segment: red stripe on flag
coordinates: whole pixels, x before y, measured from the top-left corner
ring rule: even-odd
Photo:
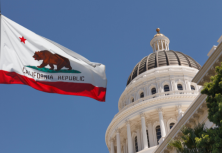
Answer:
[[[84,96],[92,98],[103,102],[105,101],[106,89],[107,88],[101,87],[96,87],[91,84],[83,83],[60,82],[55,82],[39,81],[35,81],[35,80],[22,75],[18,74],[14,72],[9,72],[1,70],[0,71],[0,83],[7,84],[21,84],[28,85],[38,90],[50,93],[54,93],[70,95]]]

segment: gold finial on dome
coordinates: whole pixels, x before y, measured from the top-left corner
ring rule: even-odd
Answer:
[[[158,28],[156,29],[157,33],[160,33],[160,28]]]

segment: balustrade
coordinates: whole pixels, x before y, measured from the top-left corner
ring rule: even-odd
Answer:
[[[175,91],[171,91],[158,93],[151,95],[143,97],[145,98],[140,98],[133,102],[127,105],[118,112],[115,116],[121,112],[129,107],[130,107],[140,102],[141,102],[151,99],[161,97],[176,95],[182,95],[180,94],[188,95],[186,94],[198,95],[199,93],[198,91],[190,90],[177,90]]]

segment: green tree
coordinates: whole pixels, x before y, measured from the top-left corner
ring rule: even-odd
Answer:
[[[204,133],[206,133],[206,130],[208,129],[205,129],[204,124],[199,124],[192,128],[184,126],[181,130],[182,134],[180,138],[175,140],[172,140],[169,144],[169,146],[174,147],[175,147],[178,153],[198,153],[200,152],[205,153],[209,153],[211,150],[210,146],[204,146],[204,147],[200,144],[197,145],[196,140],[197,139],[201,138]]]
[[[216,127],[214,128],[208,129],[206,133],[202,135],[202,137],[198,139],[196,139],[196,142],[198,146],[205,145],[211,145],[212,147],[212,153],[221,153],[222,151],[222,64],[221,62],[221,66],[217,66],[216,69],[216,75],[210,78],[211,82],[205,83],[204,86],[203,90],[201,92],[202,94],[206,94],[207,96],[206,101],[208,109],[208,119],[216,125]]]
[[[199,149],[208,153],[221,153],[222,151],[222,147],[220,135],[221,135],[221,129],[219,128],[213,128],[215,129],[209,128],[211,129],[206,129],[206,131],[204,131],[204,132],[200,134],[200,136],[195,138],[195,141],[197,148],[201,148]]]
[[[217,66],[216,69],[216,75],[210,78],[211,82],[205,83],[203,90],[201,92],[202,94],[206,94],[207,96],[206,100],[208,109],[208,119],[219,127],[221,127],[222,123],[222,94],[221,96],[222,90],[222,66]]]

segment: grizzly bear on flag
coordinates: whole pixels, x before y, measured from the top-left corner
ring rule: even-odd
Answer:
[[[48,65],[51,67],[50,70],[54,70],[54,65],[57,65],[57,70],[55,71],[58,71],[62,69],[63,67],[70,68],[67,70],[72,70],[72,66],[71,68],[69,59],[66,58],[58,54],[53,54],[47,50],[42,50],[44,51],[39,51],[35,52],[35,53],[33,57],[34,59],[40,61],[38,60],[43,60],[43,63],[39,66],[36,67],[41,68],[42,68]]]

